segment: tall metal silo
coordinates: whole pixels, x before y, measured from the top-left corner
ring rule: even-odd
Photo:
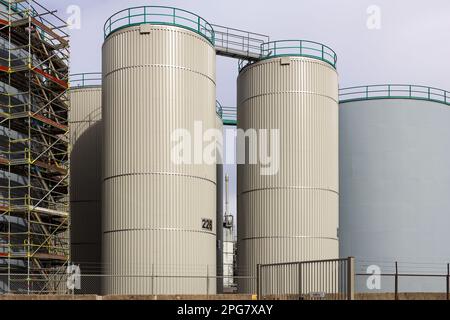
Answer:
[[[177,130],[186,129],[197,149],[202,141],[196,140],[196,126],[201,125],[204,130],[216,127],[216,87],[215,83],[216,57],[214,46],[214,32],[209,23],[192,13],[178,9],[162,7],[140,7],[122,11],[111,17],[105,25],[105,42],[103,46],[104,137],[103,222],[103,259],[106,270],[103,286],[104,294],[216,294],[216,165],[203,162],[197,150],[192,150],[192,156],[186,164],[178,164],[173,158],[172,153],[177,144],[172,141]]]
[[[69,118],[71,153],[71,171],[70,175],[71,187],[70,193],[71,213],[71,262],[80,266],[82,275],[98,275],[91,277],[82,277],[81,289],[78,293],[95,294],[101,294],[101,288],[101,242],[102,237],[101,226],[101,219],[102,157],[101,153],[102,147],[102,126],[101,119],[102,115],[101,106],[102,100],[101,73],[85,73],[71,75],[71,87],[70,91],[71,109],[69,113]]]
[[[328,46],[308,41],[275,41],[263,45],[263,60],[246,66],[241,70],[238,79],[238,129],[248,130],[255,129],[260,133],[262,129],[279,130],[279,170],[272,175],[263,175],[261,159],[257,164],[242,164],[238,166],[238,275],[239,292],[256,293],[256,272],[258,264],[265,264],[338,258],[338,211],[339,207],[338,162],[338,75],[336,69],[336,55]],[[251,149],[247,143],[246,152]]]
[[[216,196],[217,204],[216,211],[217,209],[216,220],[217,244],[217,256],[216,260],[217,272],[217,293],[223,293],[223,277],[224,273],[223,266],[223,250],[224,246],[223,227],[223,201],[224,199],[223,194],[224,190],[223,185],[223,171],[224,173],[223,159],[219,156],[223,153],[218,149],[217,167],[216,176]],[[216,111],[216,128],[223,136],[223,108],[217,100]],[[218,148],[222,148],[219,145]]]
[[[394,274],[397,261],[399,274],[441,274],[445,277],[400,277],[398,287],[400,292],[446,292],[447,264],[450,260],[450,249],[447,244],[450,240],[450,165],[450,93],[434,88],[406,85],[378,85],[340,89],[340,253],[344,256],[355,256],[356,272],[361,274],[377,272]],[[361,276],[356,278],[357,291],[368,292],[393,292],[395,283],[393,277],[381,277],[381,287],[367,276]]]

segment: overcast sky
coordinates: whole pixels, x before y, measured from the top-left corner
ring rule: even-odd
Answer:
[[[103,40],[103,26],[108,17],[120,10],[131,6],[148,5],[160,5],[173,6],[191,11],[201,16],[211,23],[237,28],[269,35],[272,40],[291,39],[305,39],[320,42],[328,45],[335,50],[338,56],[338,69],[341,87],[370,84],[397,83],[424,85],[450,90],[450,0],[283,0],[273,1],[251,0],[175,0],[171,1],[145,0],[42,0],[50,8],[57,8],[61,17],[68,18],[66,11],[70,5],[78,5],[81,9],[81,30],[71,30],[72,63],[71,68],[72,73],[101,71],[101,47]],[[217,96],[223,105],[235,106],[236,94],[237,61],[218,57]],[[374,17],[372,10],[370,15],[367,8],[378,6],[381,16],[380,29],[368,28],[368,20]],[[235,181],[235,172],[230,172]],[[231,166],[228,170],[234,171]]]

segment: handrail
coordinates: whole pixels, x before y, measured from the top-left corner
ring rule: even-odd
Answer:
[[[306,40],[279,40],[277,41],[271,41],[261,45],[261,55],[262,59],[266,59],[285,56],[297,56],[308,57],[321,60],[329,64],[336,69],[337,61],[337,54],[329,47],[323,44],[317,42]]]
[[[215,44],[218,54],[229,56],[238,56],[253,60],[259,59],[261,55],[261,44],[271,41],[270,40],[269,36],[261,34],[233,28],[212,24],[215,31]]]
[[[70,84],[72,88],[77,87],[101,86],[102,82],[102,73],[80,73],[78,74],[71,74],[69,78]]]
[[[235,126],[237,121],[237,111],[236,107],[224,106],[223,107],[223,121],[224,125],[228,125]]]
[[[409,99],[431,101],[450,105],[450,92],[440,89],[432,87],[416,85],[394,84],[383,84],[381,85],[372,85],[343,88],[339,90],[340,103],[341,103],[365,100],[384,99]]]
[[[218,116],[222,119],[223,117],[223,108],[219,101],[216,101],[216,112]]]
[[[120,11],[111,16],[106,22],[104,26],[104,35],[105,39],[111,34],[123,28],[145,24],[166,25],[171,25],[187,29],[197,33],[207,39],[213,46],[215,42],[215,33],[211,24],[199,16],[191,12],[185,10],[172,7],[162,6],[140,6],[138,7],[131,7]]]

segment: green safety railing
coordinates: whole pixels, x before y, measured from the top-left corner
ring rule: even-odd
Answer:
[[[326,62],[336,69],[337,61],[337,54],[329,47],[323,44],[316,42],[305,40],[281,40],[279,41],[273,41],[265,43],[261,45],[261,58],[264,59],[287,56],[297,56],[314,58]]]
[[[431,101],[450,105],[450,92],[440,89],[431,87],[415,85],[391,84],[385,84],[383,85],[372,85],[343,88],[339,90],[340,103],[341,103],[365,100],[386,99],[409,99]]]
[[[219,101],[216,101],[216,112],[218,116],[222,119],[223,117],[223,108]]]
[[[145,24],[164,25],[169,25],[184,28],[193,31],[207,39],[213,46],[215,42],[215,33],[213,27],[206,20],[191,12],[173,7],[157,6],[141,6],[125,9],[116,13],[107,20],[104,26],[104,35],[106,39],[112,33],[127,27]]]
[[[30,7],[23,4],[17,2],[13,2],[9,3],[8,1],[4,0],[0,0],[0,4],[3,4],[6,8],[7,10],[9,7],[9,5],[11,5],[11,9],[16,13],[23,17],[24,16],[23,14],[31,11],[31,16],[35,17],[36,16],[38,15],[37,11],[31,6]]]
[[[82,87],[97,86],[101,86],[102,82],[102,74],[100,73],[80,73],[78,74],[71,74],[69,78],[69,81],[71,88]]]
[[[223,124],[226,125],[232,126],[236,126],[237,122],[237,111],[236,107],[227,106],[223,106],[223,115],[222,120],[223,118]]]

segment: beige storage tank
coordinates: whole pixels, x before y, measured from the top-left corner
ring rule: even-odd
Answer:
[[[85,73],[71,75],[71,87],[70,91],[71,109],[69,115],[71,154],[70,192],[71,214],[71,255],[72,263],[80,266],[82,275],[90,274],[95,275],[101,274],[101,187],[102,183],[101,170],[101,153],[102,145],[101,102],[102,98],[101,73]],[[100,277],[90,277],[82,279],[81,290],[76,293],[95,294],[101,294],[101,284]]]
[[[214,31],[208,23],[194,14],[174,8],[140,7],[121,11],[110,18],[105,25],[105,41],[103,48],[104,132],[103,227],[103,260],[106,273],[103,284],[103,294],[216,294],[216,163],[205,164],[192,149],[191,163],[180,165],[172,160],[172,149],[180,142],[172,142],[173,134],[180,129],[185,129],[190,135],[197,150],[201,142],[194,127],[200,125],[206,130],[216,128],[216,103]]]
[[[263,45],[263,60],[246,66],[240,71],[238,82],[238,129],[256,129],[259,133],[261,129],[279,130],[279,169],[274,175],[262,176],[260,159],[257,164],[238,165],[238,276],[247,278],[238,280],[239,291],[243,293],[256,293],[256,272],[258,264],[266,264],[339,258],[338,231],[339,188],[338,173],[338,76],[335,68],[337,59],[335,53],[324,45],[306,41],[275,41]]]

